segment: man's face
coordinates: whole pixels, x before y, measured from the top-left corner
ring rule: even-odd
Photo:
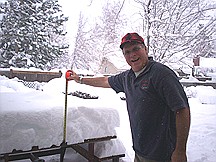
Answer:
[[[127,43],[123,48],[123,50],[122,50],[127,63],[129,64],[134,72],[137,72],[141,70],[148,62],[148,56],[146,48],[143,44],[141,44]]]

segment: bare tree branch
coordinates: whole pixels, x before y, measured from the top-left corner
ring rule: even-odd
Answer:
[[[213,46],[211,45],[213,40],[211,35],[215,35],[216,33],[215,28],[216,22],[215,18],[208,13],[216,9],[214,5],[203,5],[201,0],[190,0],[186,1],[182,0],[176,0],[172,1],[166,0],[155,0],[151,2],[150,0],[146,1],[142,0],[133,0],[142,6],[142,11],[138,12],[143,20],[144,21],[148,22],[144,24],[146,31],[147,38],[151,36],[150,43],[150,54],[157,60],[163,62],[175,56],[180,55],[183,57],[193,57],[198,54],[201,55],[206,55],[210,56],[212,52]],[[197,52],[197,46],[201,46]],[[204,24],[200,28],[199,24]]]

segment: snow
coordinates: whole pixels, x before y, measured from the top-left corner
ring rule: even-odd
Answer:
[[[60,145],[63,139],[63,124],[65,96],[63,93],[65,88],[65,78],[54,79],[43,87],[43,91],[39,91],[25,87],[21,82],[17,82],[17,79],[11,79],[11,80],[1,76],[1,100],[0,127],[1,131],[0,150],[1,153],[10,152],[14,149],[20,150],[30,150],[32,146],[39,146],[39,148],[46,148],[55,145]],[[108,97],[103,94],[96,102],[95,99],[84,99],[73,96],[68,96],[67,136],[66,140],[68,144],[80,143],[87,139],[91,138],[111,136],[116,135],[116,131],[115,128],[120,126],[119,114],[114,103],[106,101],[102,98]],[[104,151],[100,152],[99,156],[108,156],[112,153],[124,153],[125,149],[120,140],[117,140],[106,143],[103,147],[105,147]],[[72,89],[76,91],[78,84],[73,81],[69,82],[69,93]],[[111,89],[107,89],[107,95],[112,92]],[[95,89],[95,91],[100,91],[100,89]],[[23,88],[23,91],[19,90]],[[105,102],[106,106],[103,106]],[[125,103],[119,100],[121,102]]]
[[[64,105],[65,95],[62,93],[65,92],[65,81],[64,77],[55,79],[41,85],[42,91],[32,89],[25,86],[17,78],[9,79],[0,75],[0,130],[0,153],[11,152],[13,148],[27,150],[36,145],[40,147],[49,147],[54,144],[58,145],[62,142],[63,134],[63,127]],[[98,99],[82,99],[68,94],[68,107],[67,132],[66,141],[69,143],[75,143],[83,141],[83,139],[113,135],[117,135],[117,140],[101,143],[96,146],[96,155],[103,156],[119,153],[125,153],[126,157],[121,159],[125,162],[133,162],[134,153],[132,149],[132,143],[128,117],[125,101],[119,98],[124,94],[117,94],[111,89],[98,88],[76,83],[73,81],[69,82],[68,92],[72,92],[79,91],[87,93],[93,96],[98,96]],[[191,109],[191,127],[188,142],[187,153],[189,162],[214,162],[216,158],[216,90],[211,87],[198,86],[185,88],[186,92],[189,97],[189,101]],[[73,161],[85,161],[82,157],[75,153],[72,149],[68,149],[65,156],[65,162]],[[59,156],[45,157],[47,162],[59,161]]]
[[[200,57],[200,66],[203,67],[216,67],[216,58],[208,58]]]

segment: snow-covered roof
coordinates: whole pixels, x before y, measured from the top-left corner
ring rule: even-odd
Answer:
[[[200,57],[200,66],[203,67],[215,67],[216,69],[216,58],[208,58]]]
[[[121,69],[125,70],[126,69],[130,69],[130,67],[127,63],[122,53],[119,52],[117,56],[110,56],[107,58],[112,64],[113,62],[113,64],[116,68],[120,70]]]

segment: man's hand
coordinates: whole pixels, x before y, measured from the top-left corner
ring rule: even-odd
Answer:
[[[65,77],[68,81],[71,80],[76,80],[74,81],[78,82],[80,81],[80,77],[72,70],[67,70],[66,75],[65,73]]]
[[[186,151],[182,151],[176,150],[173,152],[171,159],[171,162],[187,162],[187,160]]]
[[[72,70],[68,70],[66,73],[65,77],[67,80],[68,81],[73,80],[77,82],[78,83],[84,84],[96,87],[111,88],[108,82],[108,77],[103,77],[105,76],[99,77],[92,77],[86,78],[88,77],[83,78],[78,75]]]

